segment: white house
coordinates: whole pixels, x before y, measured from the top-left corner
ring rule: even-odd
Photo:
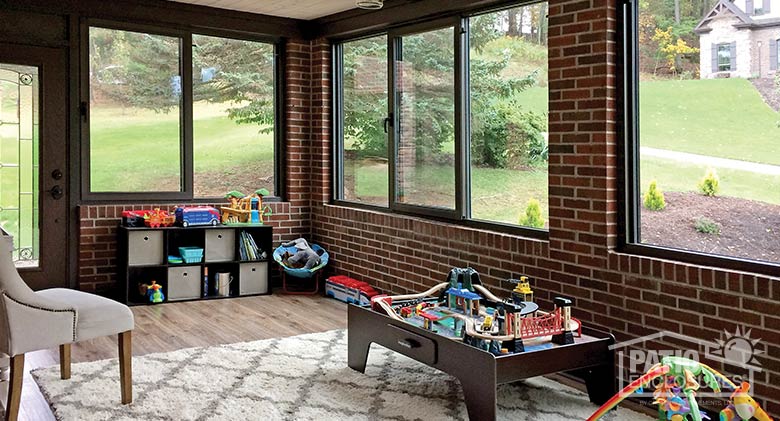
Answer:
[[[733,77],[772,77],[778,68],[778,47],[780,39],[780,0],[720,0],[694,29],[700,38],[700,78]]]

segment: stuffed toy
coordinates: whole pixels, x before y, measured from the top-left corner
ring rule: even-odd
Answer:
[[[282,262],[287,266],[291,268],[301,268],[310,269],[320,264],[320,255],[311,248],[306,240],[302,238],[299,238],[281,245],[285,247],[295,247],[298,251],[294,254],[286,251],[282,257]]]

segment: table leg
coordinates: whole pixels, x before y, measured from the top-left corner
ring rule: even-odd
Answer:
[[[484,372],[471,372],[470,375],[463,375],[458,378],[462,387],[465,401],[470,421],[496,421],[497,390],[496,377]]]
[[[602,405],[617,393],[616,383],[616,379],[614,371],[614,365],[603,365],[582,370],[582,376],[585,381],[590,401],[597,405]]]
[[[348,339],[348,366],[353,369],[362,373],[365,372],[366,365],[371,342],[362,332],[356,329],[348,329],[347,333]]]

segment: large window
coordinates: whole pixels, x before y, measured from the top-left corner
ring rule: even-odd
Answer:
[[[700,3],[681,2],[680,24],[675,23],[675,11],[671,2],[639,2],[633,34],[636,61],[628,66],[634,69],[633,85],[627,89],[629,110],[627,123],[634,150],[628,168],[633,168],[632,225],[627,233],[629,243],[642,245],[642,251],[663,255],[686,256],[693,261],[716,263],[729,256],[729,267],[772,268],[765,263],[780,264],[780,129],[778,125],[777,86],[765,63],[770,55],[760,41],[752,47],[740,28],[729,6],[717,3],[702,16]],[[731,69],[730,78],[719,72]],[[699,22],[694,30],[687,22]]]
[[[539,3],[531,5],[394,30],[384,35],[343,42],[336,47],[337,77],[336,89],[338,158],[336,200],[386,207],[394,210],[468,221],[545,229],[547,214],[547,4]]]
[[[89,145],[85,177],[89,182],[84,186],[86,197],[135,197],[191,199],[220,197],[230,190],[252,192],[260,188],[276,191],[276,111],[274,45],[268,43],[194,34],[172,32],[165,35],[89,26],[89,69],[88,90],[89,120],[85,143]],[[191,72],[182,69],[191,64]]]

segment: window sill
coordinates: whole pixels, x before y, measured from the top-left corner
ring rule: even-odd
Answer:
[[[616,252],[643,257],[657,258],[687,264],[691,264],[729,271],[734,271],[747,272],[774,277],[777,277],[780,273],[780,264],[740,258],[708,254],[692,251],[645,244],[628,243],[619,248]]]

